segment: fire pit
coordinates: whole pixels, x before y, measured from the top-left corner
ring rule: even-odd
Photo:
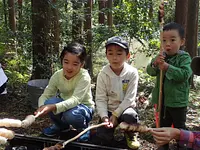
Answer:
[[[41,150],[45,147],[49,147],[55,145],[55,144],[61,142],[65,142],[62,140],[49,138],[41,137],[37,137],[27,136],[20,134],[16,134],[14,138],[13,139],[9,141],[9,145],[6,148],[6,150]],[[67,144],[64,150],[126,150],[128,149],[115,148],[111,147],[103,146],[92,144],[82,143],[76,142],[72,142],[68,144]]]

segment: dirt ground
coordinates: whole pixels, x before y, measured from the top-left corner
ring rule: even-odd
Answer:
[[[27,91],[26,86],[25,86],[17,90],[11,92],[8,88],[8,94],[6,95],[0,96],[0,118],[10,118],[23,120],[28,115],[33,114],[33,113],[35,109],[31,107],[30,102],[28,99],[28,95]],[[37,118],[37,119],[30,127],[26,129],[18,128],[12,128],[9,130],[13,130],[15,133],[27,135],[36,137],[41,135],[41,132],[43,128],[48,127],[51,123],[48,117],[43,117],[45,118]],[[149,134],[139,134],[138,138],[141,145],[139,149],[140,150],[154,150],[157,148],[155,144],[154,143],[152,136]],[[198,120],[195,118],[199,116],[198,115],[197,110],[191,108],[188,112],[188,124],[191,130],[200,130],[200,129],[198,125]],[[140,115],[142,115],[141,119],[144,119],[146,124],[151,127],[153,126],[152,111],[152,109],[148,108],[146,110],[142,112],[141,110]],[[94,119],[91,124],[96,124],[97,120],[96,121],[97,117],[94,117]],[[176,149],[172,147],[171,149]]]

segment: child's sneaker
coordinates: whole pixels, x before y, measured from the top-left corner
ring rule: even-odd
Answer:
[[[81,142],[85,142],[89,141],[90,137],[90,131],[87,131],[87,132],[78,138],[77,141]]]
[[[132,136],[131,136],[127,134],[125,134],[126,139],[128,147],[132,149],[138,149],[140,146],[140,144],[138,140],[137,141],[137,136],[135,134]]]
[[[60,131],[60,130],[59,126],[58,128],[55,124],[49,127],[44,129],[43,132],[44,135],[49,137],[53,137],[57,135]]]

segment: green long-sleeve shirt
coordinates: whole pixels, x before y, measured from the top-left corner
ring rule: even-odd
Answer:
[[[86,106],[94,108],[94,103],[92,99],[91,86],[91,79],[89,74],[87,70],[83,69],[81,69],[79,73],[69,80],[66,79],[63,75],[63,69],[61,69],[53,74],[53,75],[50,79],[48,86],[45,88],[44,93],[40,96],[39,101],[38,103],[39,107],[43,105],[46,100],[56,95],[56,94],[59,90],[60,96],[64,101],[61,102],[56,104],[56,110],[55,114],[57,114],[63,112],[80,104],[85,104]]]

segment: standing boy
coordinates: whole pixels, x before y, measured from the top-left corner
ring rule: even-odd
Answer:
[[[101,71],[98,76],[97,80],[96,95],[96,102],[97,112],[100,117],[102,122],[108,122],[110,124],[97,130],[97,135],[103,140],[107,139],[108,142],[111,142],[114,138],[113,134],[116,126],[121,122],[126,122],[130,124],[138,122],[138,117],[136,111],[133,109],[136,105],[135,100],[137,91],[138,81],[138,70],[125,62],[130,58],[129,47],[127,42],[120,37],[116,36],[109,39],[108,40],[105,46],[106,48],[106,56],[109,62]],[[125,133],[127,143],[130,148],[138,148],[140,144],[136,140],[132,133]]]
[[[189,79],[192,74],[192,71],[190,67],[191,60],[190,55],[186,52],[179,49],[184,45],[185,41],[184,36],[184,29],[179,24],[172,22],[173,23],[166,24],[163,29],[163,42],[162,40],[163,45],[164,53],[159,55],[153,59],[152,59],[151,63],[147,66],[147,73],[152,76],[156,76],[157,78],[155,86],[152,92],[152,100],[153,104],[158,104],[159,95],[160,75],[160,70],[162,70],[164,75],[162,82],[163,88],[162,108],[160,120],[160,127],[169,127],[173,124],[175,128],[185,129],[186,115],[188,103],[189,92],[190,84]],[[168,149],[168,145],[166,145],[161,148],[164,149]]]

